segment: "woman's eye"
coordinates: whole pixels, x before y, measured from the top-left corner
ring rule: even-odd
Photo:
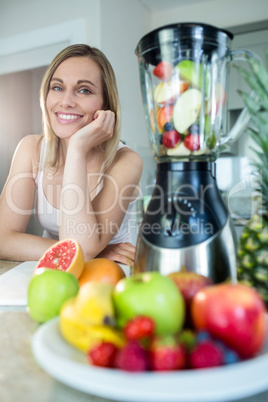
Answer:
[[[62,91],[62,88],[58,86],[54,85],[56,86],[52,86],[51,89],[55,91]]]
[[[86,88],[83,88],[79,90],[80,93],[85,94],[89,94],[92,92],[90,90]]]

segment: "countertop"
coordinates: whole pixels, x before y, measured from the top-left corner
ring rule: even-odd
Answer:
[[[110,400],[101,398],[78,391],[63,384],[54,379],[39,367],[32,354],[31,349],[31,339],[38,326],[27,313],[26,309],[20,306],[13,306],[8,309],[0,306],[0,343],[1,347],[0,358],[0,401],[3,402],[105,402],[113,402]],[[248,398],[236,400],[238,402],[268,402],[268,391]],[[19,262],[0,260],[0,275],[15,267]]]

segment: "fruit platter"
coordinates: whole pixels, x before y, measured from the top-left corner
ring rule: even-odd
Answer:
[[[35,359],[44,370],[58,380],[78,390],[111,400],[128,401],[230,401],[249,396],[268,389],[267,371],[268,366],[267,317],[264,301],[255,289],[241,282],[215,284],[208,278],[184,269],[164,276],[157,272],[147,272],[127,276],[121,266],[112,261],[103,258],[84,261],[80,246],[75,240],[67,239],[54,244],[38,262],[28,287],[27,303],[30,316],[40,324],[32,339],[32,349]]]

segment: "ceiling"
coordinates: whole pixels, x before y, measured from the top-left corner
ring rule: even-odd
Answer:
[[[162,11],[167,9],[171,9],[176,7],[181,6],[192,4],[201,3],[205,1],[206,0],[140,0],[140,2],[144,4],[149,10],[153,12],[156,11]]]

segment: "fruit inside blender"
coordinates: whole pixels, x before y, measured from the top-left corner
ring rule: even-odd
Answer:
[[[146,99],[145,106],[147,122],[153,151],[155,157],[171,156],[189,159],[204,155],[206,159],[217,148],[219,135],[222,135],[223,108],[225,107],[225,93],[219,70],[213,63],[183,59],[174,66],[170,61],[161,60],[156,66],[147,64],[144,76],[147,83]]]

